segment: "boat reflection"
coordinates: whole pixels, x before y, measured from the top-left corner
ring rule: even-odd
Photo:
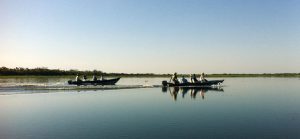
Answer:
[[[196,99],[198,93],[200,95],[202,99],[205,99],[205,93],[209,92],[210,91],[224,92],[225,91],[221,88],[223,87],[163,87],[162,90],[162,92],[166,93],[169,92],[172,98],[173,98],[175,102],[177,99],[178,94],[180,93],[182,98],[184,99],[189,92],[191,98],[194,99]]]

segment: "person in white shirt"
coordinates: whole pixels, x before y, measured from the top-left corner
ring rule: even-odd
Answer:
[[[81,81],[79,77],[79,74],[77,74],[75,80],[78,81],[76,82]]]
[[[202,82],[206,82],[208,80],[205,79],[205,75],[202,71],[200,78],[201,83]]]
[[[97,78],[95,74],[94,74],[92,79],[94,80],[92,81],[97,81]]]
[[[87,81],[87,76],[85,74],[83,77],[83,81]]]

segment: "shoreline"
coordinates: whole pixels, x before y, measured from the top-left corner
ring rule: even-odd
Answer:
[[[67,70],[55,69],[49,69],[45,67],[35,68],[28,68],[18,67],[14,68],[0,67],[0,77],[37,77],[35,76],[44,77],[73,77],[77,75],[77,74],[82,75],[92,76],[93,75],[109,77],[138,77],[145,78],[150,77],[148,78],[161,77],[170,77],[174,74],[166,73],[162,74],[150,73],[114,73],[104,72],[100,70],[83,70],[85,71],[74,69]],[[206,74],[206,77],[300,77],[300,72],[298,73],[288,73],[283,72],[279,73],[216,73]],[[179,72],[178,76],[180,77],[184,76],[189,78],[190,74],[180,74]],[[196,74],[197,77],[200,77],[200,74]]]
[[[281,78],[300,78],[300,73],[269,73],[265,73],[263,74],[206,74],[206,77],[209,78],[215,78],[224,77],[222,78],[242,77],[246,78],[253,77],[261,77],[270,78],[274,77]],[[159,78],[168,77],[166,78],[173,76],[170,74],[150,74],[152,75],[144,74],[105,74],[102,76],[107,77],[113,77],[132,78]],[[69,77],[73,77],[76,75],[0,75],[0,78],[12,78],[16,77],[16,78],[35,77],[41,77],[54,78]],[[188,77],[191,75],[187,74],[178,74],[178,77],[183,77],[181,76]],[[196,76],[201,76],[197,74],[196,74]],[[93,76],[91,75],[86,75],[89,76]]]

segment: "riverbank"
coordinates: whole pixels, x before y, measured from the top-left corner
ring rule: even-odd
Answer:
[[[225,78],[234,77],[256,77],[269,77],[288,78],[300,78],[300,74],[298,73],[275,73],[273,74],[207,74],[206,77],[218,78],[219,77]],[[109,77],[107,78],[114,77],[126,77],[145,78],[155,78],[166,77],[170,77],[173,75],[169,74],[150,74],[152,75],[146,74],[101,74],[105,77]],[[33,77],[40,77],[53,78],[68,77],[72,78],[76,75],[0,75],[0,78],[13,78],[18,77],[22,78]],[[182,76],[186,77],[188,77],[191,75],[185,74],[180,74],[177,76],[182,77]],[[89,75],[87,76],[91,76],[93,75]],[[195,76],[199,76],[201,75],[197,75]]]

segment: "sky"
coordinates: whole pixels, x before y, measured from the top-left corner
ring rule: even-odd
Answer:
[[[0,66],[12,67],[25,67],[29,68],[42,67],[65,69],[94,70],[95,69],[107,72],[130,73],[199,73],[203,72],[208,73],[283,73],[300,72],[300,0],[294,0],[96,0],[0,0]]]

